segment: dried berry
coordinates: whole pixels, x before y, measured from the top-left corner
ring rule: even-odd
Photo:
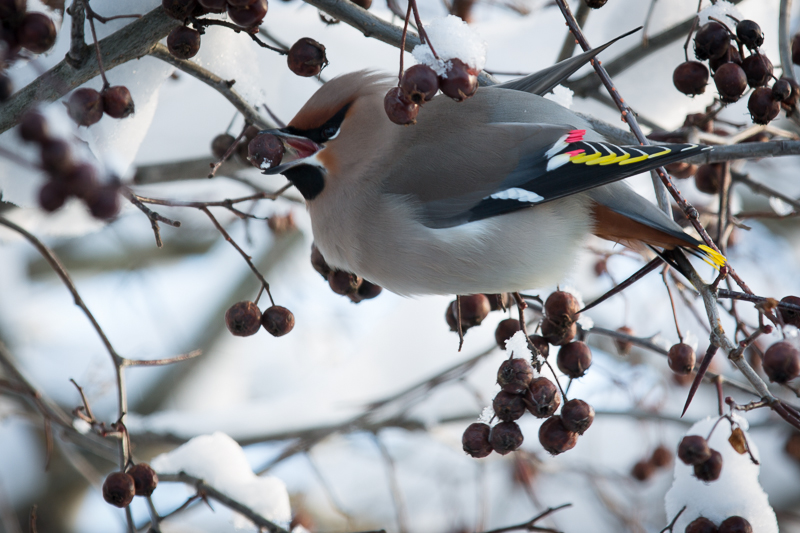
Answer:
[[[629,340],[619,338],[615,338],[614,341],[619,355],[624,356],[628,355],[634,344]],[[634,336],[634,331],[631,327],[623,326],[615,330],[619,333],[629,336]]]
[[[68,190],[61,181],[50,180],[43,185],[39,192],[39,204],[42,209],[48,212],[53,212],[61,208],[65,202],[68,196]]]
[[[584,0],[585,4],[589,7],[593,9],[598,9],[602,7],[606,4],[608,0]]]
[[[134,479],[128,474],[121,472],[115,472],[108,475],[103,484],[103,497],[107,503],[123,509],[130,504],[135,494],[135,488]]]
[[[194,12],[197,7],[197,0],[162,0],[162,6],[165,12],[170,16],[178,20],[182,21],[194,13]]]
[[[751,95],[748,102],[748,106],[753,122],[757,124],[767,124],[779,114],[781,107],[779,102],[773,99],[771,88],[763,87],[758,87]]]
[[[723,25],[717,22],[711,21],[702,26],[695,35],[694,44],[695,55],[698,60],[704,60],[718,58],[724,55],[727,51],[730,45],[730,35],[728,29]]]
[[[780,82],[784,80],[788,82],[791,88],[791,92],[789,97],[785,98],[781,103],[782,108],[790,112],[794,111],[796,108],[800,99],[800,86],[797,82],[790,78],[781,78]]]
[[[772,95],[775,100],[782,102],[788,99],[792,96],[793,88],[787,79],[783,78],[774,83],[772,89]]]
[[[722,186],[724,174],[724,165],[717,163],[709,164],[700,165],[695,175],[695,185],[699,191],[709,194],[716,194],[720,192]]]
[[[700,464],[711,458],[711,451],[705,438],[697,435],[690,435],[684,437],[681,441],[678,448],[678,456],[686,465],[695,465]]]
[[[134,113],[135,107],[131,94],[127,87],[123,86],[112,86],[102,91],[102,97],[103,109],[106,114],[113,118],[120,119],[125,118]]]
[[[41,159],[43,168],[53,175],[64,174],[71,170],[73,163],[72,152],[69,143],[60,139],[49,139],[42,143],[41,148]]]
[[[193,57],[198,53],[201,43],[201,36],[199,32],[191,28],[181,26],[172,30],[167,37],[167,45],[170,53],[176,58],[185,60]]]
[[[762,361],[762,366],[765,373],[772,382],[785,383],[794,379],[800,375],[800,351],[793,345],[788,342],[783,341],[774,344],[769,347],[764,354]]]
[[[524,438],[520,428],[514,421],[502,422],[491,428],[490,441],[493,450],[502,455],[505,455],[519,448],[523,442]]]
[[[541,335],[549,344],[558,345],[558,346],[567,344],[573,340],[577,333],[577,325],[574,323],[564,325],[556,323],[545,317],[541,327]]]
[[[698,168],[698,166],[694,164],[685,162],[669,163],[665,167],[668,173],[673,177],[677,179],[686,179],[694,176]]]
[[[355,293],[348,293],[348,298],[355,303],[358,303],[364,300],[372,299],[378,296],[382,291],[382,287],[365,280],[362,281]]]
[[[640,460],[633,466],[631,472],[631,476],[635,479],[642,482],[647,480],[651,478],[655,471],[655,466],[648,460]]]
[[[736,34],[742,44],[752,51],[756,50],[764,43],[764,34],[760,27],[755,21],[749,20],[741,20],[736,27]]]
[[[732,42],[727,52],[719,58],[710,60],[709,65],[712,71],[715,72],[723,65],[729,63],[734,63],[738,65],[742,65],[742,59],[737,46],[736,47]]]
[[[478,87],[477,72],[459,59],[455,58],[450,60],[451,65],[443,76],[440,77],[439,84],[442,93],[458,102],[460,102],[474,95]]]
[[[236,24],[242,27],[248,28],[260,25],[267,13],[268,9],[268,4],[267,0],[256,0],[247,5],[235,6],[229,1],[227,11],[229,18]]]
[[[529,336],[529,341],[531,345],[535,348],[534,352],[535,356],[537,354],[546,359],[549,354],[549,348],[550,344],[548,342],[543,336],[537,335]]]
[[[742,67],[735,63],[726,63],[718,68],[714,75],[714,81],[721,98],[724,103],[732,103],[738,100],[747,88],[747,77]]]
[[[133,478],[136,496],[150,496],[158,485],[158,477],[155,471],[146,463],[138,463],[129,469],[127,473]]]
[[[431,68],[426,65],[419,64],[411,67],[404,72],[399,85],[409,100],[418,105],[421,105],[430,100],[435,96],[439,89],[439,80],[436,74]]]
[[[472,423],[464,432],[462,438],[462,446],[464,451],[469,455],[475,458],[482,458],[488,456],[493,450],[490,441],[491,428],[488,424],[482,423]]]
[[[546,418],[552,416],[558,408],[561,402],[561,397],[558,389],[553,382],[543,377],[539,377],[531,381],[528,391],[525,395],[525,399],[528,408],[531,413],[538,418]]]
[[[90,88],[82,88],[73,92],[67,102],[67,111],[70,117],[80,126],[90,126],[98,122],[103,117],[103,107],[102,98],[99,92]]]
[[[753,529],[749,521],[742,517],[738,516],[733,516],[724,520],[719,526],[718,533],[753,533]]]
[[[110,183],[96,187],[86,199],[87,205],[93,217],[104,220],[110,220],[116,217],[119,213],[121,208],[120,204],[119,185],[115,183]]]
[[[345,295],[356,292],[361,282],[361,278],[354,274],[339,270],[332,270],[328,275],[328,281],[331,288],[336,294]]]
[[[566,402],[562,408],[560,416],[565,427],[570,431],[577,433],[581,435],[590,427],[594,420],[595,412],[591,405],[579,399],[573,399]]]
[[[710,520],[704,517],[699,517],[690,523],[685,529],[685,533],[718,533],[718,529],[716,525]]]
[[[511,295],[508,293],[501,293],[497,294],[485,294],[489,300],[490,304],[491,311],[503,310],[504,311],[510,307],[512,299]]]
[[[656,447],[651,456],[650,461],[653,465],[659,468],[665,467],[669,465],[672,461],[672,453],[665,445],[660,445]]]
[[[67,189],[68,193],[77,197],[85,199],[91,198],[94,194],[98,186],[98,170],[92,165],[86,162],[77,164],[61,177],[61,181]]]
[[[291,232],[297,229],[292,212],[290,212],[285,215],[273,215],[268,218],[267,224],[272,233],[278,236]]]
[[[495,338],[496,342],[501,349],[505,349],[505,342],[513,336],[516,332],[521,330],[521,328],[519,320],[509,318],[501,321],[498,325],[495,331]]]
[[[778,307],[778,312],[784,324],[800,327],[800,311],[792,309],[787,309],[782,307]],[[800,297],[794,296],[786,296],[780,300],[780,303],[785,304],[789,304],[797,306],[800,306]]]
[[[213,155],[217,160],[221,159],[230,147],[230,146],[234,144],[236,140],[232,135],[225,133],[217,135],[212,141],[211,150]]]
[[[742,67],[747,77],[747,81],[751,88],[756,88],[766,85],[772,77],[773,73],[773,67],[772,63],[766,55],[758,53],[754,53],[743,60]]]
[[[588,368],[591,366],[592,358],[591,349],[583,342],[579,341],[575,341],[562,346],[559,350],[557,358],[557,364],[559,369],[565,374],[571,378],[575,379],[583,376]]]
[[[258,332],[261,325],[262,314],[257,305],[250,301],[241,301],[233,305],[226,311],[225,318],[225,322],[228,329],[234,336],[251,336]]]
[[[285,147],[278,137],[272,134],[266,133],[260,133],[251,140],[248,145],[248,158],[252,165],[262,170],[266,170],[280,164],[285,153]]]
[[[694,368],[696,360],[696,356],[692,347],[684,343],[680,343],[672,346],[668,353],[668,364],[670,369],[677,374],[686,375],[690,374]]]
[[[522,417],[526,410],[526,406],[522,396],[503,391],[500,391],[494,398],[492,403],[493,409],[497,417],[503,421],[511,421],[516,420]]]
[[[289,69],[298,76],[309,77],[318,75],[321,71],[328,63],[325,51],[326,49],[324,45],[310,38],[301,38],[291,46],[287,59]]]
[[[311,251],[311,263],[313,268],[321,275],[327,280],[328,275],[332,270],[325,260],[318,248],[312,242]]]
[[[533,378],[533,370],[530,363],[525,359],[517,358],[509,359],[502,362],[498,370],[497,377],[497,382],[504,391],[513,394],[520,394],[526,391]]]
[[[560,416],[553,416],[544,421],[540,427],[538,435],[540,443],[546,451],[553,455],[557,455],[573,448],[577,444],[578,434],[567,430],[563,424]]]
[[[14,91],[13,83],[10,77],[4,73],[0,72],[0,102],[5,102],[10,98]]]
[[[392,87],[386,94],[384,98],[384,109],[389,119],[396,124],[401,125],[416,124],[416,118],[419,112],[419,106],[411,101],[406,95],[400,87]]]
[[[36,111],[28,111],[23,116],[19,125],[19,133],[21,138],[26,141],[31,142],[43,143],[49,137],[49,130],[47,122],[44,116],[40,113]]]
[[[466,329],[472,327],[480,325],[485,318],[487,317],[491,310],[488,298],[483,294],[476,294],[474,295],[465,295],[460,297],[461,317],[462,329]],[[456,300],[450,304],[456,317],[458,316],[456,306]]]
[[[291,332],[295,324],[295,319],[293,313],[285,307],[274,305],[266,309],[260,318],[260,323],[268,333],[275,337],[279,337]]]
[[[556,291],[549,295],[544,305],[544,311],[546,316],[552,321],[559,324],[568,324],[576,321],[580,317],[579,313],[581,305],[578,299],[571,293],[564,291]]]
[[[469,24],[472,20],[472,10],[475,0],[453,0],[450,11],[451,14],[460,18],[465,22]]]
[[[54,45],[57,35],[55,26],[52,20],[47,16],[42,13],[34,12],[26,14],[16,32],[16,38],[19,45],[34,53],[39,54],[43,53],[50,49]]]
[[[723,464],[723,460],[722,456],[718,451],[711,449],[711,455],[709,459],[701,463],[694,465],[694,475],[700,480],[706,482],[711,482],[716,480],[719,478]]]
[[[709,75],[708,69],[704,64],[694,61],[687,61],[677,66],[673,73],[673,84],[679,91],[687,95],[691,96],[703,94],[708,83]]]

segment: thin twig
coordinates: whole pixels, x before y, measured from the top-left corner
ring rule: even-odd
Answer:
[[[520,530],[546,532],[559,533],[555,529],[539,527],[535,525],[536,522],[557,511],[572,506],[571,502],[555,507],[550,507],[530,520],[519,524],[495,529],[484,532],[485,533],[503,533],[511,531]]]

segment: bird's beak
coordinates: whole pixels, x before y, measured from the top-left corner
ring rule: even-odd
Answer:
[[[275,135],[282,143],[285,149],[281,164],[271,168],[263,170],[263,174],[272,175],[279,174],[299,164],[310,163],[309,159],[325,147],[318,144],[305,137],[291,134],[281,129],[272,129],[261,132]]]

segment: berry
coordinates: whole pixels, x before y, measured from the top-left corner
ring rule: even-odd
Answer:
[[[784,447],[784,451],[792,458],[800,462],[800,433],[794,432],[788,438]]]
[[[82,88],[73,92],[67,102],[67,111],[70,117],[80,126],[90,126],[98,122],[103,117],[103,107],[102,98],[99,92],[90,88]]]
[[[576,445],[578,438],[578,434],[567,430],[563,424],[560,416],[554,416],[544,421],[539,430],[539,440],[544,449],[552,455],[557,455],[571,449]]]
[[[772,77],[773,73],[773,67],[772,63],[766,55],[758,53],[754,53],[743,60],[742,67],[747,77],[747,81],[751,88],[756,88],[766,85]]]
[[[234,336],[251,336],[258,332],[261,325],[262,314],[257,305],[250,301],[241,301],[233,305],[226,311],[225,318],[225,322],[228,329]]]
[[[782,102],[786,100],[791,97],[793,92],[793,88],[787,79],[783,78],[773,83],[772,91],[773,99]]]
[[[724,520],[719,527],[718,533],[753,533],[753,529],[750,523],[745,518],[738,516],[733,516]]]
[[[694,61],[687,61],[677,66],[673,73],[673,84],[679,91],[687,95],[691,96],[703,94],[709,78],[709,73],[708,69],[704,64]]]
[[[593,9],[598,9],[602,7],[606,4],[608,0],[584,0],[585,4],[589,7]]]
[[[111,183],[102,185],[94,189],[90,197],[86,199],[91,214],[96,218],[106,220],[110,220],[116,217],[120,210],[119,189],[119,185],[115,183]]]
[[[371,7],[372,1],[373,0],[352,0],[354,4],[358,5],[359,6],[364,9],[368,9]]]
[[[468,98],[474,95],[478,87],[477,72],[459,59],[454,58],[450,60],[451,65],[443,76],[439,79],[439,87],[443,94],[459,102],[463,101]]]
[[[328,275],[332,270],[325,260],[318,248],[312,242],[311,253],[311,263],[313,268],[321,275],[327,280]]]
[[[176,58],[185,60],[193,57],[198,53],[201,43],[201,36],[199,32],[191,28],[182,26],[172,30],[167,37],[167,45],[170,53]]]
[[[10,77],[0,71],[0,102],[5,102],[10,98],[14,91],[13,83]]]
[[[502,310],[506,310],[510,307],[512,296],[508,293],[501,293],[497,294],[486,294],[487,298],[488,298],[490,303],[490,307],[492,311]]]
[[[533,335],[529,337],[529,341],[540,355],[545,359],[547,359],[549,352],[549,344],[547,340],[543,337],[539,335]]]
[[[274,305],[267,308],[260,317],[260,325],[269,333],[275,337],[279,337],[291,332],[295,324],[295,319],[293,313],[285,307]]]
[[[753,122],[757,124],[767,124],[779,114],[781,107],[779,102],[773,99],[772,90],[766,87],[758,87],[751,95],[748,102],[748,106]]]
[[[700,165],[695,175],[695,186],[700,191],[709,194],[716,194],[720,192],[722,185],[724,168],[722,164],[717,163],[713,164],[708,164]]]
[[[633,467],[631,471],[631,476],[635,479],[639,481],[643,482],[651,478],[655,471],[655,466],[648,460],[639,460]]]
[[[130,504],[135,494],[135,488],[134,479],[128,474],[121,472],[113,472],[105,480],[103,486],[103,497],[107,503],[123,509]]]
[[[557,291],[549,295],[544,305],[544,311],[549,320],[558,324],[569,324],[575,322],[580,316],[579,312],[581,308],[580,303],[576,297],[570,293],[565,291]]]
[[[562,346],[559,350],[557,358],[557,364],[559,369],[572,379],[582,377],[590,366],[592,361],[592,356],[591,351],[586,343],[579,341],[575,341]]]
[[[0,0],[0,20],[9,23],[14,23],[16,19],[24,15],[27,9],[27,0]]]
[[[396,124],[403,125],[415,124],[420,107],[409,99],[400,87],[394,87],[387,92],[384,98],[384,109],[389,119]]]
[[[483,320],[487,317],[491,310],[488,298],[483,294],[476,294],[474,295],[466,295],[460,297],[461,306],[461,317],[462,331],[481,324]],[[453,314],[457,320],[458,316],[456,306],[457,301],[453,301],[450,305]]]
[[[36,54],[41,54],[52,48],[55,42],[57,33],[53,21],[47,16],[42,13],[32,12],[25,15],[16,31],[16,38],[21,46]]]
[[[87,199],[93,196],[98,186],[98,171],[94,166],[88,163],[79,163],[64,175],[60,181],[64,184],[69,194],[73,195],[80,198]]]
[[[704,517],[699,517],[689,524],[685,529],[685,533],[718,533],[718,529],[716,525],[710,520]]]
[[[220,160],[235,141],[236,140],[232,135],[225,133],[217,135],[212,141],[211,146],[212,155],[217,159]]]
[[[136,496],[150,496],[158,485],[158,477],[155,471],[146,463],[138,463],[129,469],[127,473],[133,478]]]
[[[778,312],[784,324],[800,327],[800,311],[778,307]],[[786,296],[780,300],[780,303],[793,304],[791,305],[800,306],[800,297],[794,296]]]
[[[472,423],[464,432],[462,438],[462,446],[464,451],[469,455],[475,458],[482,458],[488,456],[493,450],[489,440],[490,439],[491,429],[489,425],[484,423]]]
[[[669,350],[668,355],[668,364],[670,369],[677,374],[686,375],[690,374],[694,367],[696,360],[695,353],[691,346],[684,343],[674,344]]]
[[[194,13],[194,12],[197,7],[197,0],[162,0],[162,7],[168,15],[178,20],[182,21]]]
[[[278,236],[296,230],[296,226],[292,212],[290,212],[285,215],[273,215],[268,218],[267,225],[272,232],[274,234]]]
[[[29,142],[43,143],[48,138],[49,130],[45,117],[41,113],[34,111],[28,111],[23,116],[20,122],[19,129],[19,134],[22,139]]]
[[[399,86],[404,92],[407,98],[417,105],[421,105],[430,100],[434,97],[439,89],[439,80],[435,72],[429,66],[419,64],[411,67],[403,73]]]
[[[764,36],[763,32],[758,24],[751,20],[741,20],[736,27],[736,34],[740,41],[750,50],[756,50],[764,43]]]
[[[505,342],[513,336],[516,332],[521,330],[521,328],[519,320],[509,318],[501,321],[498,325],[495,331],[495,339],[497,344],[501,349],[505,349]]]
[[[800,375],[800,351],[794,346],[788,342],[783,341],[774,344],[769,347],[764,354],[762,362],[762,366],[765,373],[772,382],[785,383],[794,379]]]
[[[248,145],[248,158],[252,165],[262,170],[266,170],[279,165],[285,152],[285,148],[282,142],[275,135],[266,133],[260,133],[251,140]]]
[[[715,72],[723,65],[729,63],[734,63],[738,65],[742,65],[742,59],[737,46],[736,47],[732,42],[727,52],[719,58],[710,60],[709,65],[712,71]]]
[[[723,459],[721,455],[718,451],[711,449],[711,457],[704,462],[694,465],[694,475],[700,480],[706,482],[711,482],[716,480],[719,478],[723,464]]]
[[[221,13],[225,11],[228,4],[227,0],[198,0],[198,3],[204,8],[210,11],[210,12]]]
[[[624,356],[628,355],[633,346],[632,342],[624,339],[615,338],[614,341],[619,355]],[[630,336],[634,336],[634,331],[631,327],[623,326],[615,330],[619,333]]]
[[[499,423],[491,429],[490,442],[493,449],[501,455],[505,455],[519,448],[523,442],[524,438],[518,425],[512,421]]]
[[[65,141],[60,139],[51,139],[42,143],[41,148],[41,158],[44,169],[52,174],[65,174],[73,167],[73,161],[70,144]]]
[[[227,11],[228,15],[232,22],[242,27],[249,28],[259,26],[268,12],[268,4],[267,0],[256,0],[247,5],[236,6],[229,0]]]
[[[526,406],[522,396],[503,391],[500,391],[494,398],[492,403],[493,409],[497,417],[503,421],[513,421],[522,417],[526,410]]]
[[[594,409],[587,403],[579,399],[573,399],[566,402],[562,408],[561,413],[562,423],[568,430],[582,435],[591,425],[594,419],[595,413]]]
[[[347,272],[339,270],[332,270],[328,275],[328,281],[331,288],[336,294],[345,295],[355,292],[360,284],[361,280],[357,275]]]
[[[301,38],[292,45],[287,56],[287,61],[289,69],[298,76],[307,77],[317,76],[328,63],[326,56],[326,49],[324,45],[310,38]]]
[[[685,162],[668,163],[665,167],[669,174],[676,179],[686,179],[695,175],[698,168],[697,165]]]
[[[747,88],[747,77],[742,67],[735,63],[726,63],[718,68],[714,75],[714,81],[721,98],[724,103],[732,103],[738,100]]]
[[[659,468],[668,466],[672,461],[672,453],[665,445],[660,445],[656,447],[651,456],[650,461],[653,465]]]
[[[530,363],[526,359],[518,358],[504,360],[500,366],[497,373],[497,382],[504,391],[511,394],[521,394],[526,391],[533,378],[533,370]]]
[[[778,81],[784,80],[788,82],[791,88],[790,96],[786,98],[782,101],[781,105],[785,110],[790,111],[794,111],[800,99],[800,86],[797,82],[790,78],[782,78]]]
[[[475,0],[453,0],[450,11],[452,15],[456,16],[460,18],[468,24],[472,22],[472,10]]]
[[[711,21],[702,26],[695,35],[694,44],[695,55],[698,60],[704,60],[718,58],[722,56],[727,52],[730,45],[730,35],[727,28],[723,25],[717,22]]]
[[[53,212],[61,208],[65,202],[68,196],[68,189],[59,181],[51,180],[46,182],[39,192],[39,204],[42,209],[48,212]]]
[[[541,327],[541,335],[549,344],[558,345],[565,345],[573,340],[577,333],[577,326],[575,323],[564,325],[558,324],[545,317]]]
[[[358,303],[364,300],[372,299],[378,296],[382,291],[382,287],[374,284],[366,280],[363,280],[355,293],[349,293],[348,296],[353,303]]]
[[[711,451],[705,438],[697,435],[690,435],[684,437],[681,441],[678,448],[678,456],[686,465],[695,465],[703,463],[711,458]]]
[[[103,109],[106,114],[113,118],[120,119],[125,118],[134,113],[135,107],[131,94],[127,87],[123,86],[112,86],[102,91],[102,99]]]
[[[528,408],[531,413],[538,418],[546,418],[552,416],[558,408],[561,402],[561,397],[558,389],[554,383],[543,377],[539,377],[531,381],[528,391],[525,396],[525,400]]]

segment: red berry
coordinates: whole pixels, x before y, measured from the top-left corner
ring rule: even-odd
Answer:
[[[709,72],[707,68],[704,64],[694,61],[688,61],[677,66],[673,73],[673,84],[680,92],[691,96],[703,94],[709,78]]]
[[[80,126],[90,126],[96,123],[102,118],[103,112],[103,105],[102,98],[99,92],[90,88],[81,88],[72,93],[67,103],[67,111],[70,117]]]
[[[48,212],[53,212],[61,208],[65,202],[69,194],[67,189],[62,182],[54,180],[47,181],[39,191],[39,204],[42,209]]]
[[[724,165],[717,163],[712,164],[704,164],[699,166],[695,176],[695,185],[699,191],[709,194],[716,194],[720,192],[722,186],[724,173]]]
[[[767,124],[779,114],[781,108],[780,103],[773,98],[772,90],[766,87],[758,87],[751,95],[748,102],[748,110],[750,111],[751,117],[754,123],[763,125]]]
[[[614,340],[619,355],[624,356],[628,355],[633,346],[632,342],[628,340],[616,338]],[[634,336],[634,331],[631,327],[623,326],[615,330],[619,333],[630,336]]]
[[[328,275],[331,271],[330,267],[325,260],[318,248],[312,242],[311,253],[311,263],[313,268],[321,275],[327,280]]]
[[[789,97],[785,98],[781,103],[782,108],[790,112],[795,110],[800,99],[800,86],[795,80],[788,78],[782,78],[778,81],[784,80],[788,82],[791,88],[791,92]]]
[[[495,338],[496,342],[501,349],[505,349],[505,342],[513,336],[516,332],[521,330],[520,323],[518,320],[509,318],[501,321],[498,325],[495,331]]]
[[[248,158],[252,165],[262,170],[266,170],[279,165],[285,152],[285,148],[282,142],[275,135],[267,133],[260,133],[251,140],[248,145]]]
[[[421,105],[430,100],[435,96],[439,89],[439,80],[435,72],[428,65],[415,65],[406,70],[401,79],[399,86],[404,92],[408,99],[416,104]]]
[[[354,274],[338,270],[332,270],[328,276],[328,281],[331,288],[336,294],[345,295],[356,292],[361,282],[361,278]]]
[[[710,520],[704,517],[699,517],[689,524],[685,529],[685,533],[718,533],[718,529],[716,525]]]
[[[710,60],[709,65],[714,73],[723,65],[727,63],[734,63],[738,65],[742,65],[742,59],[737,46],[732,43],[729,47],[728,52],[719,58]]]
[[[677,179],[686,179],[695,175],[698,168],[697,165],[685,162],[679,162],[675,163],[671,163],[664,166],[671,176]]]
[[[500,391],[493,400],[493,409],[497,417],[503,421],[511,421],[519,419],[525,413],[526,407],[525,403],[521,395],[509,393],[504,391]]]
[[[723,102],[728,103],[736,102],[747,89],[747,77],[742,67],[735,63],[726,63],[718,68],[714,75],[714,81]]]
[[[557,455],[573,448],[577,444],[578,434],[567,430],[563,424],[560,416],[553,416],[544,421],[539,430],[538,434],[540,443],[546,451],[553,455]]]
[[[364,9],[368,9],[371,7],[372,1],[373,0],[352,0],[353,2],[354,3]]]
[[[461,317],[462,331],[481,324],[483,320],[487,317],[491,310],[488,298],[483,294],[477,294],[473,295],[465,295],[460,297]],[[456,301],[452,301],[451,305],[453,314],[458,317],[456,305]]]
[[[711,451],[705,438],[697,435],[684,436],[679,445],[678,452],[678,456],[686,465],[697,465],[703,463],[711,458]]]
[[[695,55],[698,60],[702,60],[718,58],[724,55],[727,51],[730,45],[730,35],[727,28],[719,23],[712,21],[702,26],[695,35],[694,44]]]
[[[86,198],[87,204],[92,215],[96,218],[106,220],[110,220],[116,217],[119,213],[121,207],[120,204],[119,185],[114,183],[110,183],[96,187],[88,199]]]
[[[541,336],[550,344],[561,346],[571,342],[577,334],[577,327],[576,323],[566,324],[559,324],[552,321],[547,317],[542,321],[541,332]]]
[[[102,100],[104,112],[113,118],[120,119],[125,118],[134,113],[135,108],[133,100],[129,90],[124,86],[112,86],[102,91]]]
[[[718,533],[753,533],[753,529],[749,521],[742,517],[738,516],[733,516],[724,520],[719,527]]]
[[[501,455],[505,455],[519,448],[523,442],[524,438],[518,425],[512,421],[499,423],[491,429],[490,440],[493,449]]]
[[[242,301],[233,305],[226,311],[225,318],[225,322],[228,329],[234,336],[251,336],[258,332],[261,325],[262,315],[257,305],[250,301]]]
[[[128,474],[121,472],[114,472],[105,479],[103,486],[103,497],[107,503],[123,509],[130,504],[135,494],[135,488],[134,479]]]
[[[711,482],[716,480],[719,478],[723,464],[723,459],[721,455],[718,451],[711,449],[711,457],[704,462],[694,465],[694,475],[700,480],[706,482]]]
[[[773,98],[778,101],[782,102],[788,99],[792,96],[793,90],[792,86],[787,79],[783,78],[774,83],[772,88]]]
[[[737,36],[748,49],[752,50],[756,50],[764,43],[764,35],[762,30],[758,24],[751,20],[742,20],[737,23],[736,32]]]
[[[748,84],[753,88],[760,87],[766,85],[772,77],[773,71],[773,67],[772,63],[766,55],[758,53],[754,53],[743,60],[742,67],[746,75]]]
[[[594,420],[595,412],[591,405],[579,399],[573,399],[566,402],[562,408],[560,415],[565,428],[581,435],[590,427]]]
[[[231,21],[240,26],[247,28],[254,27],[260,25],[267,13],[268,9],[268,4],[267,0],[256,0],[248,5],[238,6],[234,6],[229,0],[227,11]]]
[[[490,426],[484,423],[473,423],[465,429],[462,439],[462,446],[464,451],[471,456],[477,458],[482,458],[488,456],[492,451],[492,446],[489,440],[491,432]]]
[[[324,45],[310,38],[301,38],[291,46],[287,57],[287,61],[289,69],[298,76],[309,77],[318,75],[321,71],[328,63],[326,56],[326,49]]]
[[[235,139],[232,135],[225,133],[217,135],[212,141],[211,150],[213,155],[216,159],[220,160],[235,141]]]
[[[668,364],[671,370],[677,374],[686,375],[690,374],[694,368],[696,358],[695,353],[691,346],[684,343],[680,343],[672,346],[668,353]]]
[[[201,43],[201,36],[199,32],[191,28],[181,26],[172,30],[167,37],[167,45],[170,53],[176,58],[185,60],[194,57],[199,51]]]
[[[501,386],[502,390],[512,394],[521,394],[526,391],[533,378],[533,370],[530,363],[525,359],[517,358],[509,359],[502,362],[498,370],[497,377],[497,383]]]
[[[778,307],[779,314],[784,323],[790,325],[800,328],[800,311],[797,310]],[[796,306],[800,306],[800,297],[794,296],[786,296],[780,300],[780,303],[791,304]]]
[[[402,125],[415,124],[419,110],[419,106],[411,101],[406,95],[400,87],[394,87],[386,93],[384,100],[384,109],[389,119],[396,124]]]
[[[20,46],[34,53],[39,54],[43,53],[50,49],[54,45],[57,35],[55,26],[52,20],[47,16],[42,13],[32,12],[25,15],[16,31],[16,38]]]
[[[366,280],[363,280],[355,293],[349,293],[347,296],[355,303],[360,303],[361,301],[375,298],[382,292],[383,288]]]
[[[655,471],[655,466],[648,460],[640,460],[632,467],[631,474],[633,478],[639,481],[645,481],[651,478]]]
[[[80,198],[87,199],[91,198],[94,194],[98,186],[98,171],[93,165],[83,162],[76,165],[61,177],[61,181],[64,185],[70,194]]]
[[[546,378],[541,377],[532,380],[525,396],[526,403],[529,410],[532,414],[538,418],[546,418],[552,416],[558,408],[561,402],[561,397],[558,389],[554,383]]]
[[[544,305],[544,312],[548,319],[558,324],[568,324],[576,321],[580,316],[579,312],[581,308],[580,303],[576,297],[570,293],[565,291],[556,291],[549,295]]]
[[[44,116],[40,113],[36,111],[28,111],[23,116],[19,125],[19,134],[24,141],[42,143],[49,137],[49,130],[47,122]]]
[[[793,345],[788,342],[783,341],[774,344],[769,347],[764,354],[762,362],[762,367],[771,382],[785,383],[794,379],[800,375],[800,351]]]
[[[43,168],[52,175],[62,175],[70,171],[73,166],[73,161],[71,148],[68,142],[60,139],[49,139],[41,144],[41,159]]]
[[[136,496],[150,496],[158,485],[158,477],[155,471],[146,463],[138,463],[129,469],[127,473],[133,478],[134,482]]]
[[[468,98],[474,95],[478,87],[477,72],[459,59],[454,58],[450,60],[451,65],[443,76],[439,80],[439,87],[445,95],[459,102],[463,101]]]
[[[267,308],[261,316],[260,321],[265,330],[275,337],[280,337],[290,332],[293,328],[295,324],[295,319],[293,313],[285,307],[274,305]]]
[[[659,445],[653,452],[650,459],[654,466],[660,468],[668,466],[672,461],[672,453],[665,445]]]
[[[592,361],[592,355],[588,345],[580,341],[575,341],[562,346],[559,350],[557,358],[557,365],[561,371],[571,378],[577,378],[582,377],[590,366]]]

